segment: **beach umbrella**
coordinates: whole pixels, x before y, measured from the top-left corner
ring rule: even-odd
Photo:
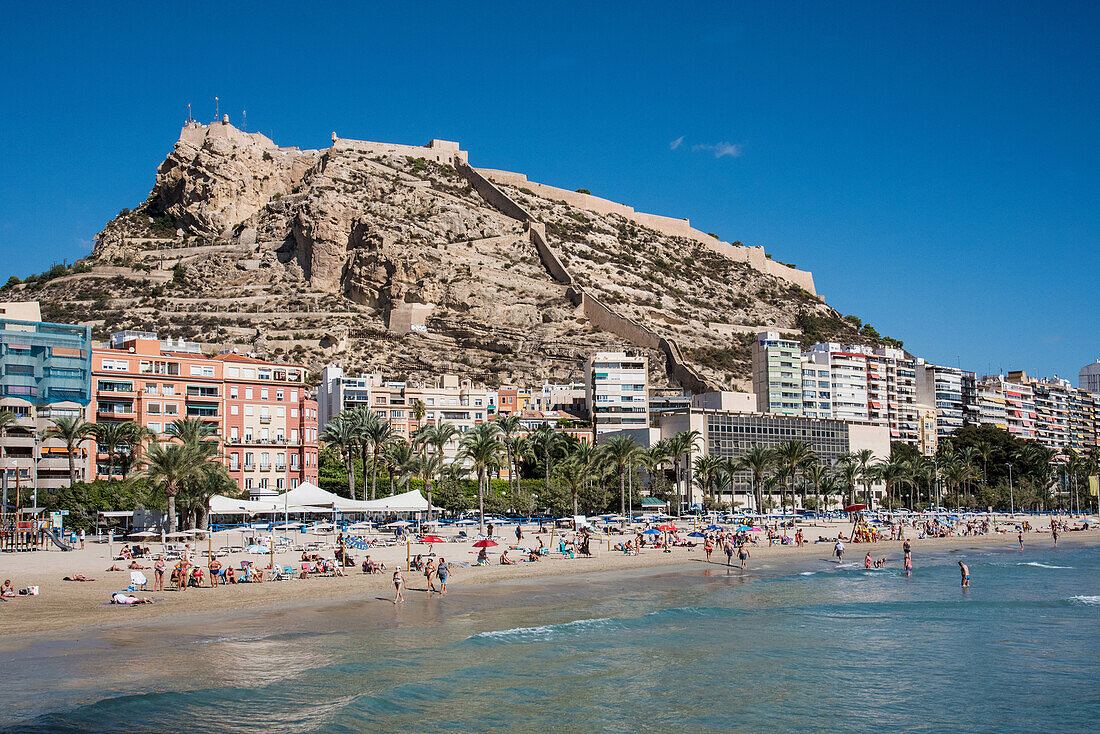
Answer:
[[[697,537],[702,538],[706,537],[704,533],[696,531],[688,534],[688,537]]]
[[[856,512],[867,508],[867,504],[853,504],[844,508],[843,512],[847,513]]]
[[[138,539],[147,539],[157,537],[157,533],[155,532],[146,530],[133,533],[128,536],[129,538]]]
[[[722,530],[722,527],[718,525],[714,524],[707,526],[706,530]]]
[[[412,523],[402,520],[398,520],[385,525],[383,526],[387,528],[392,528],[405,527],[411,525]]]
[[[421,538],[419,542],[426,544],[430,544],[446,542],[443,538],[437,536],[431,535],[426,535]]]
[[[660,535],[661,531],[657,529],[651,528],[646,530],[641,534],[650,535]]]
[[[677,532],[677,527],[667,524],[658,526],[658,530],[666,532]]]
[[[483,548],[492,547],[498,545],[495,541],[485,539],[477,541],[473,545],[473,547],[478,548]]]

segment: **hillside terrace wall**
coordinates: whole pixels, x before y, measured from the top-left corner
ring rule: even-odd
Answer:
[[[799,286],[812,294],[816,294],[812,273],[787,266],[767,258],[764,248],[733,245],[692,227],[689,220],[638,212],[632,207],[595,196],[529,181],[525,174],[489,169],[473,169],[488,180],[511,186],[526,188],[543,198],[559,201],[601,215],[616,214],[668,236],[682,237],[695,240],[735,262],[743,262],[760,271]]]
[[[468,159],[468,152],[460,150],[458,142],[432,139],[426,146],[413,146],[407,145],[353,140],[340,138],[334,136],[332,149],[342,151],[352,151],[375,155],[401,155],[416,158],[422,158],[440,163],[455,164],[461,163],[465,164]]]
[[[507,215],[525,222],[530,236],[545,267],[556,280],[570,286],[565,293],[571,302],[580,307],[584,317],[599,328],[640,346],[662,351],[666,355],[668,375],[685,388],[697,393],[709,392],[713,390],[698,373],[686,363],[676,343],[655,333],[644,325],[616,313],[581,287],[574,284],[574,279],[546,238],[544,224],[538,221],[523,207],[513,200],[479,171],[466,165],[456,165],[457,169],[490,204]]]

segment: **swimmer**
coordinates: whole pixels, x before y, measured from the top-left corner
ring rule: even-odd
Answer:
[[[873,564],[872,556],[868,551],[865,556],[864,563],[864,568],[868,569],[872,568]]]
[[[912,567],[913,567],[911,555],[906,555],[904,563],[905,571],[906,575],[910,576],[912,572]]]
[[[961,561],[957,561],[961,572],[961,588],[970,588],[970,574],[968,566]]]

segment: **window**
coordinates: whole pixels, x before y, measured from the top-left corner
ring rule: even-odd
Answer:
[[[290,412],[290,416],[293,418],[297,418],[298,416],[298,409],[293,407],[292,407]]]
[[[283,401],[284,397],[284,390],[280,389],[276,389],[276,400],[279,401]]]
[[[103,371],[123,371],[121,372],[129,371],[129,366],[130,364],[128,360],[104,359],[102,365]]]
[[[230,414],[233,415],[238,415],[239,413],[239,406],[235,404],[234,404],[230,406]]]
[[[245,400],[253,400],[253,388],[250,386],[245,386]]]
[[[230,464],[229,469],[232,471],[239,471],[240,457],[239,453],[235,452],[230,455]]]
[[[299,469],[300,458],[298,454],[290,454],[290,469],[293,471],[298,471]]]
[[[231,440],[235,442],[238,438],[239,433],[238,432],[238,427],[233,425],[230,429],[230,436]]]
[[[214,377],[214,367],[211,365],[190,365],[190,376],[207,377]]]
[[[271,465],[270,454],[267,452],[261,452],[260,457],[260,469],[265,470],[269,469]]]
[[[163,405],[164,409],[164,415],[178,415],[178,404],[171,403],[167,403]]]
[[[297,488],[299,485],[299,480],[296,478],[291,478],[290,485],[291,489]]]
[[[146,407],[148,413],[152,415],[159,415],[161,412],[161,403],[148,403]]]
[[[291,439],[290,443],[294,444],[298,444],[298,429],[291,429],[290,435]]]
[[[240,374],[240,369],[237,367],[227,367],[228,376],[231,378],[239,378]]]
[[[280,477],[276,479],[276,489],[280,490],[284,489],[284,479]]]
[[[277,453],[275,457],[275,464],[276,470],[282,471],[286,471],[286,461],[285,454],[281,453]]]
[[[156,383],[145,383],[145,391],[146,393],[155,395],[158,394],[158,387]]]
[[[245,416],[254,416],[254,406],[249,404],[244,406]]]
[[[171,384],[163,384],[162,386],[161,393],[166,396],[170,396],[175,394],[175,386]]]
[[[264,490],[268,489],[269,481],[267,478],[261,478],[260,481],[260,490]]]
[[[245,489],[250,491],[253,487],[253,479],[249,477],[245,479]]]
[[[162,424],[158,422],[151,422],[147,424],[149,430],[159,435],[162,433]]]
[[[254,454],[251,452],[246,452],[244,455],[244,466],[246,470],[252,469],[254,465]]]
[[[285,417],[285,407],[281,406],[278,406],[276,410],[276,416],[281,418]]]
[[[268,400],[269,398],[269,392],[268,388],[261,388],[261,400]]]
[[[298,390],[293,388],[290,392],[290,401],[294,403],[298,402]]]
[[[234,399],[238,398],[238,387],[234,385],[230,387],[230,398]]]

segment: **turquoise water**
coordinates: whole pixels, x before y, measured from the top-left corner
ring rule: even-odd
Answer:
[[[205,630],[40,648],[0,659],[0,708],[9,731],[152,732],[548,731],[861,731],[1076,732],[1100,729],[1100,548],[1057,548],[915,555],[917,568],[910,579],[895,569],[869,571],[814,559],[797,567],[753,568],[748,575],[694,564],[677,573],[643,573],[627,578],[601,574],[570,582],[540,580],[509,591],[455,587],[454,597],[427,599],[413,591],[404,610],[374,599],[308,611],[288,611],[213,635]],[[959,589],[959,557],[971,567],[972,589]]]

